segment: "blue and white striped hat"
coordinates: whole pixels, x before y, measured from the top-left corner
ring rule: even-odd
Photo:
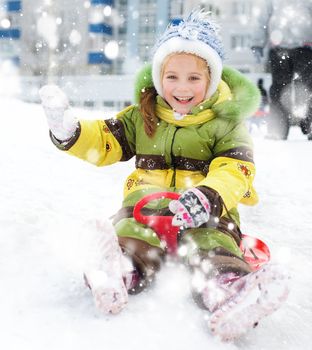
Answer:
[[[154,46],[154,52],[152,62],[152,74],[154,86],[159,95],[163,97],[161,78],[161,69],[165,58],[169,55],[176,52],[178,53],[182,52],[194,54],[206,60],[208,66],[210,71],[211,80],[206,95],[206,99],[212,96],[216,91],[221,79],[222,69],[222,62],[224,58],[224,48],[218,33],[220,28],[213,21],[210,13],[196,9],[191,12],[190,15],[177,24],[170,24]]]

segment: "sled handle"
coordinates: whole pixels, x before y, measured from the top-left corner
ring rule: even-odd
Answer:
[[[169,254],[177,254],[178,243],[177,236],[180,228],[172,225],[172,221],[173,215],[162,216],[150,215],[143,215],[141,211],[145,205],[154,200],[159,199],[169,199],[176,200],[181,196],[177,193],[173,192],[157,192],[144,196],[135,206],[133,212],[133,217],[139,222],[148,226],[153,229],[159,238],[164,244]]]
[[[167,246],[171,252],[175,252],[177,248],[177,236],[179,229],[178,227],[172,226],[172,219],[173,215],[169,216],[150,216],[141,214],[141,209],[150,202],[157,199],[169,199],[176,200],[180,198],[180,194],[175,192],[154,192],[156,193],[149,194],[143,197],[135,206],[133,212],[133,216],[135,220],[152,228],[158,235],[162,239],[167,242]],[[255,271],[261,268],[261,266],[269,262],[271,256],[269,248],[265,242],[255,237],[250,236],[246,234],[242,234],[242,239],[239,247],[243,254],[245,260],[250,266],[253,271]]]
[[[141,213],[141,209],[150,202],[157,199],[169,199],[176,200],[180,197],[180,193],[170,192],[154,192],[156,193],[149,194],[145,196],[135,205],[133,213],[134,218],[139,222],[146,225],[150,222],[151,218],[151,216],[144,215]],[[155,216],[152,217],[155,218]]]

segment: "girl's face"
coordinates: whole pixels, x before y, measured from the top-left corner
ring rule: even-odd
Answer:
[[[162,85],[164,98],[173,110],[181,114],[188,114],[192,108],[204,100],[207,90],[209,82],[209,76],[206,61],[194,55],[183,53],[181,54],[175,54],[169,57],[167,61],[164,64],[162,78]]]

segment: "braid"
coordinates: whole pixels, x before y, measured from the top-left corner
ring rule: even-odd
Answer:
[[[141,93],[140,102],[140,111],[144,121],[144,129],[146,134],[150,137],[152,137],[155,133],[159,119],[156,115],[155,110],[156,99],[157,93],[154,87],[149,87],[151,88],[145,88],[143,92]]]

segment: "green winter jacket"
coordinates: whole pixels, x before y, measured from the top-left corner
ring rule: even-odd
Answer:
[[[143,121],[138,105],[133,105],[118,113],[117,118],[102,120],[80,120],[78,129],[74,137],[65,145],[61,145],[52,137],[56,145],[70,154],[99,166],[108,165],[118,161],[125,161],[136,156],[135,163],[136,169],[126,179],[124,189],[124,206],[134,205],[138,199],[148,192],[153,191],[158,191],[170,188],[176,191],[181,191],[194,186],[206,186],[219,194],[228,210],[235,207],[240,203],[251,205],[257,203],[257,195],[252,185],[255,174],[255,167],[253,161],[252,142],[244,123],[244,119],[254,113],[258,106],[260,98],[258,88],[235,69],[223,68],[222,80],[216,93],[209,99],[192,109],[191,113],[182,122],[175,119],[173,111],[159,95],[156,102],[156,111],[160,121],[153,137],[149,137],[145,134]],[[140,93],[143,88],[152,86],[151,69],[148,65],[138,76],[135,95],[138,103]]]

